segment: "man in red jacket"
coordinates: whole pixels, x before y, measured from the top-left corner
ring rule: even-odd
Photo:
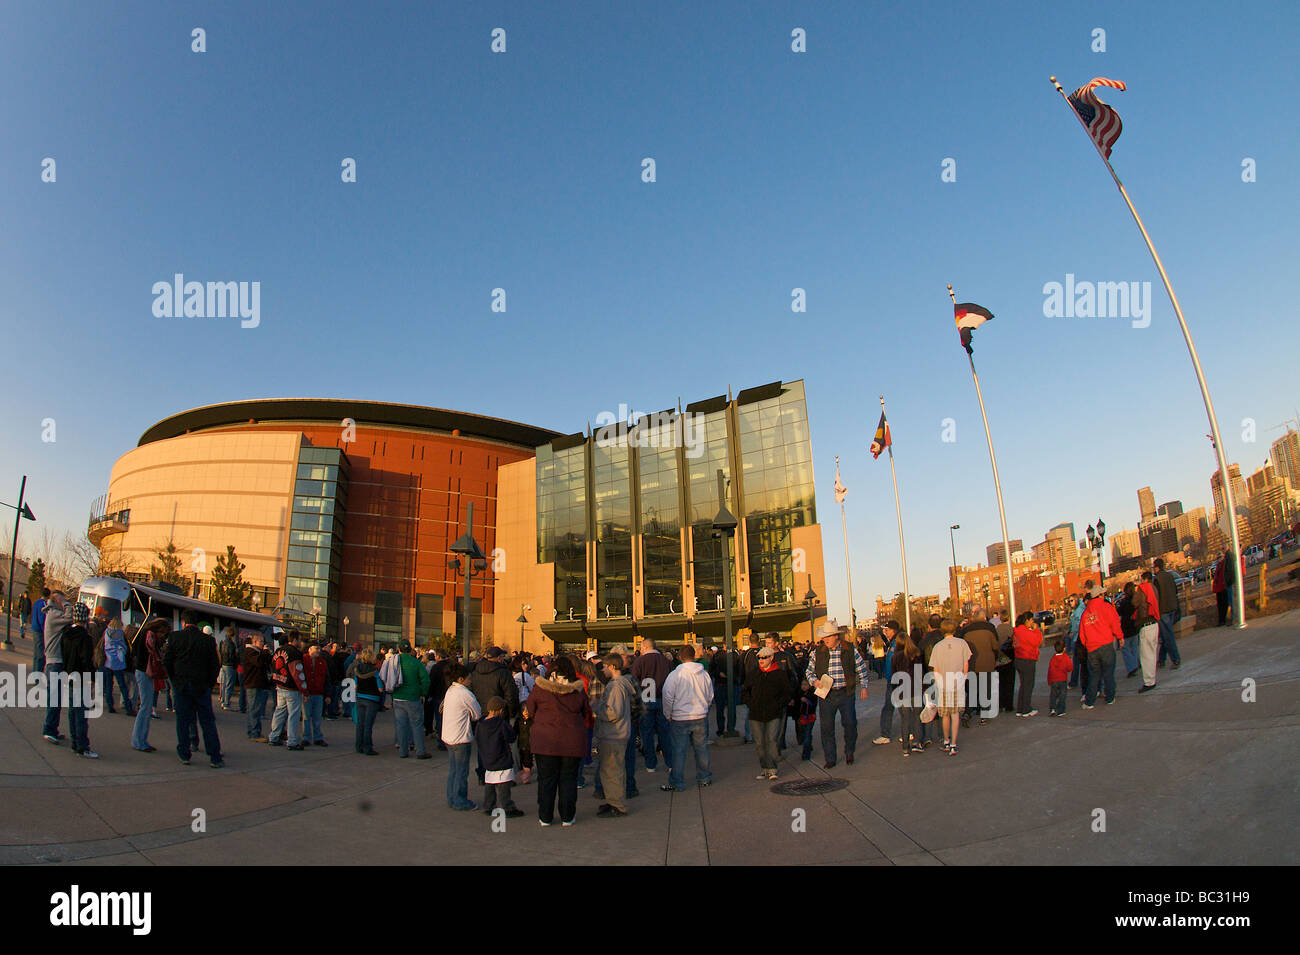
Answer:
[[[329,659],[320,653],[320,645],[313,641],[309,647],[308,655],[303,659],[303,669],[306,686],[306,696],[304,702],[304,743],[320,746],[327,746],[322,733],[322,720],[325,704],[329,702]]]
[[[1114,702],[1116,691],[1115,670],[1117,642],[1121,649],[1124,643],[1120,619],[1114,607],[1106,600],[1103,588],[1095,583],[1088,588],[1085,608],[1080,621],[1079,638],[1086,650],[1090,680],[1087,694],[1082,705],[1082,709],[1091,709],[1095,704],[1097,693],[1103,684],[1107,705]]]

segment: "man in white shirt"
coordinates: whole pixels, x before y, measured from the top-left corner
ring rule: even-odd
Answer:
[[[447,675],[448,688],[442,704],[443,714],[441,737],[450,758],[446,788],[447,801],[450,808],[460,811],[470,811],[478,808],[468,797],[467,784],[473,736],[473,723],[482,717],[481,709],[469,685],[470,675],[459,662],[448,664]]]
[[[688,741],[695,754],[696,781],[699,786],[710,786],[712,778],[707,741],[707,718],[713,699],[713,680],[699,663],[695,662],[695,648],[687,643],[678,653],[682,663],[666,677],[663,688],[663,712],[669,723],[670,735],[670,782],[660,787],[664,791],[685,791],[685,764]]]
[[[939,626],[944,638],[932,648],[930,660],[936,692],[937,718],[941,720],[944,738],[943,749],[950,755],[957,755],[957,740],[960,718],[966,704],[966,684],[972,653],[970,646],[965,641],[954,636],[955,627],[952,620],[944,618]]]

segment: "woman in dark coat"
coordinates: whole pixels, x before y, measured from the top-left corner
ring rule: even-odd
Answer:
[[[562,656],[557,658],[550,673],[537,679],[524,708],[530,722],[530,743],[537,770],[539,823],[544,827],[552,824],[558,794],[560,817],[563,827],[572,827],[576,816],[578,774],[584,757],[589,755],[588,724],[593,717],[588,698],[571,659]]]

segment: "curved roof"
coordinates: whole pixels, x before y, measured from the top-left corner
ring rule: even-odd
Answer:
[[[448,433],[457,429],[463,436],[484,438],[533,449],[557,437],[557,432],[516,422],[464,412],[405,404],[349,399],[288,398],[238,401],[206,406],[182,412],[157,422],[141,436],[138,446],[196,431],[235,425],[247,425],[251,418],[255,423],[305,421],[338,423],[350,417],[358,424],[387,425]]]

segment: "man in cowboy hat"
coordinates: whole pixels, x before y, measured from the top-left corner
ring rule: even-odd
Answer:
[[[855,646],[841,640],[841,627],[833,620],[827,620],[819,629],[817,635],[822,640],[809,656],[805,678],[811,684],[829,684],[829,691],[819,700],[818,709],[823,750],[826,758],[824,768],[829,769],[836,765],[837,755],[834,719],[838,712],[843,727],[846,763],[853,764],[857,737],[857,721],[855,691],[860,699],[867,699],[867,665]]]

